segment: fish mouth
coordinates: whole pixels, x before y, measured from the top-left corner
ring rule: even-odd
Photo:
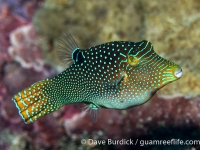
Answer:
[[[165,70],[163,73],[162,78],[162,83],[163,85],[167,85],[167,84],[177,80],[181,78],[183,74],[181,67],[175,64],[174,64],[170,66],[166,69]]]
[[[174,71],[174,76],[178,78],[181,78],[183,73],[182,74],[182,69],[180,67],[178,68]]]

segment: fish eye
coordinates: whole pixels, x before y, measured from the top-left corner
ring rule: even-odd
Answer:
[[[138,65],[139,61],[138,58],[133,55],[128,55],[128,62],[131,66],[135,66]]]

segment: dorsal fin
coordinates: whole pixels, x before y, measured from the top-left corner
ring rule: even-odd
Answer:
[[[79,48],[75,41],[68,31],[65,31],[61,37],[59,44],[59,50],[57,51],[58,57],[63,63],[69,66],[70,65],[73,63],[74,63],[74,62],[73,58],[72,53],[78,49],[79,49]]]

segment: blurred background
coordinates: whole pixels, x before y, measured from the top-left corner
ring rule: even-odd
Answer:
[[[81,139],[113,139],[166,140],[176,139],[187,140],[200,140],[200,44],[199,40],[200,36],[200,0],[150,0],[117,0],[113,1],[103,0],[6,0],[0,0],[0,150],[83,150],[114,149],[118,150],[125,149],[162,149],[191,150],[200,149],[199,144],[167,146],[134,145],[130,146],[124,145],[95,145],[91,143],[81,144]],[[62,71],[68,66],[62,65],[56,54],[57,46],[60,37],[64,30],[68,30],[81,48],[85,48],[113,40],[138,41],[145,39],[150,41],[154,46],[154,50],[161,56],[180,65],[183,70],[183,75],[181,79],[168,85],[160,90],[152,99],[143,105],[125,110],[117,110],[101,109],[97,123],[93,123],[89,115],[81,111],[80,107],[76,105],[66,105],[59,110],[46,116],[31,124],[24,124],[12,99],[12,96],[37,81],[55,76]]]

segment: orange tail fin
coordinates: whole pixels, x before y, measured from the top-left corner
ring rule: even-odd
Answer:
[[[51,79],[48,79],[44,80],[37,82],[28,88],[20,92],[13,97],[13,101],[14,101],[19,111],[19,113],[25,122],[25,123],[29,123],[33,122],[41,117],[62,107],[62,105],[56,103],[56,99],[51,93],[51,97],[50,94],[51,90]]]

